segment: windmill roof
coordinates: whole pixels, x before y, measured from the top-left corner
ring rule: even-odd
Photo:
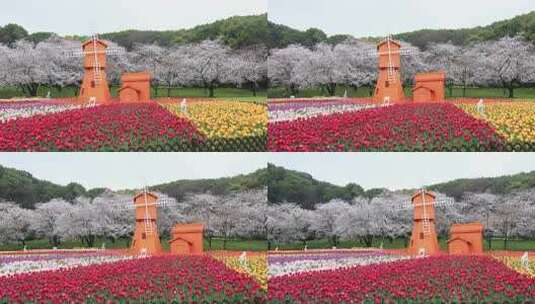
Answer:
[[[386,39],[382,41],[377,45],[377,49],[378,49],[382,46],[388,42],[388,39]],[[390,43],[391,43],[399,47],[401,47],[401,44],[395,40],[391,39],[390,38]]]
[[[436,196],[433,192],[429,191],[424,191],[425,194],[431,196],[432,198],[436,198]],[[414,193],[411,198],[412,201],[416,196],[421,195],[420,191],[419,191],[415,193]]]
[[[97,39],[97,43],[103,45],[104,47],[108,47],[108,43],[103,40],[99,39]],[[89,44],[94,40],[90,39],[82,43],[82,47],[84,47]]]
[[[147,192],[147,196],[150,196],[156,199],[158,199],[158,196],[157,195],[152,193],[153,192]],[[133,200],[135,200],[139,197],[144,195],[144,192],[140,192],[140,193],[134,196]]]

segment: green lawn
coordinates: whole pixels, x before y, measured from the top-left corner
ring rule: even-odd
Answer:
[[[519,251],[535,251],[535,240],[508,240],[508,250]],[[388,249],[399,249],[406,248],[407,245],[403,239],[395,239],[393,240],[384,240],[383,244],[383,248]],[[309,249],[325,249],[332,248],[332,244],[325,239],[309,241],[307,247]],[[293,243],[291,244],[277,244],[273,245],[273,249],[278,246],[279,250],[297,250],[305,248],[302,243]],[[341,241],[336,248],[361,248],[366,247],[364,244],[357,241]],[[494,239],[492,242],[492,250],[505,250],[504,245],[504,241],[500,239]],[[442,250],[447,250],[446,239],[438,239]],[[381,245],[381,239],[375,239],[371,247],[379,248]],[[484,241],[485,250],[489,249],[487,240]]]
[[[219,88],[215,90],[215,99],[229,99],[247,101],[254,101],[261,102],[266,100],[267,96],[266,91],[258,91],[257,96],[253,96],[253,92],[251,90],[235,88]],[[52,98],[57,98],[76,97],[76,90],[72,87],[67,87],[60,90],[43,86],[38,89],[38,97],[46,97],[49,90]],[[202,88],[171,88],[169,96],[172,97],[207,97],[208,95],[206,91]],[[24,97],[24,93],[17,88],[11,87],[2,87],[0,90],[0,98]],[[152,92],[152,98],[168,97],[168,91],[166,87],[161,87],[156,91],[153,87]],[[118,86],[110,86],[112,96],[117,96]]]
[[[266,251],[267,249],[266,241],[257,240],[228,240],[226,250],[239,251]],[[130,245],[129,240],[122,239],[112,242],[108,240],[100,240],[100,239],[95,242],[94,248],[102,248],[102,244],[105,243],[105,248],[110,249],[121,249],[128,248]],[[47,240],[43,239],[41,240],[37,240],[27,241],[26,244],[28,250],[35,249],[52,249],[53,247]],[[79,241],[71,240],[62,242],[58,248],[59,249],[85,248],[85,246]],[[6,251],[21,250],[25,247],[20,244],[10,244],[8,245],[0,245],[0,251]],[[212,239],[212,250],[223,250],[223,240],[219,239]],[[169,249],[168,239],[162,240],[162,245],[166,251]],[[209,245],[207,240],[204,240],[204,247],[206,251],[210,250]]]
[[[506,90],[499,88],[466,88],[466,97],[475,98],[508,98],[508,94]],[[336,96],[342,97],[347,89],[348,97],[365,98],[372,96],[373,92],[369,87],[364,87],[356,89],[350,87],[338,86],[336,92]],[[328,96],[327,92],[318,88],[301,90],[296,97],[308,98],[313,97]],[[518,89],[515,89],[515,99],[535,99],[535,88],[522,88]],[[280,98],[287,97],[284,88],[272,88],[268,90],[268,96],[271,98]],[[448,87],[446,90],[446,98],[454,98],[463,97],[463,89],[457,87],[450,90]],[[406,96],[412,96],[411,88],[404,88]]]

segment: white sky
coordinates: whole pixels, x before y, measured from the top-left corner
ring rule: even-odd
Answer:
[[[535,153],[305,153],[271,153],[268,161],[279,166],[308,173],[318,180],[325,181],[338,185],[345,185],[351,182],[356,183],[367,189],[372,188],[383,187],[393,190],[412,188],[417,188],[428,185],[460,178],[491,177],[531,171],[535,170]]]
[[[193,27],[200,24],[204,24],[236,15],[262,14],[267,12],[267,0],[91,0],[87,1],[77,0],[3,0],[0,11],[0,26],[9,23],[16,23],[23,26],[30,32],[37,32],[42,31],[53,32],[63,35],[72,34],[85,35],[130,29],[149,30],[174,30]]]
[[[351,34],[357,37],[380,36],[428,28],[436,29],[443,28],[454,29],[487,25],[495,21],[506,19],[535,10],[535,0],[449,0],[445,1],[431,0],[275,0],[269,0],[268,8],[269,12],[268,18],[272,21],[303,30],[312,27],[322,29],[328,34]]]
[[[29,172],[37,178],[47,180],[58,184],[65,185],[71,182],[77,182],[87,188],[104,187],[114,190],[131,189],[139,189],[146,185],[153,185],[183,179],[194,179],[228,177],[240,174],[247,174],[267,166],[267,154],[257,153],[0,153],[0,164],[6,167],[10,167]]]

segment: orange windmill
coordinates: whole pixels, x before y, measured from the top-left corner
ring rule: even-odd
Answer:
[[[82,51],[73,51],[66,53],[70,57],[83,57],[84,74],[78,99],[82,102],[106,103],[111,101],[111,96],[107,80],[106,67],[107,69],[107,55],[119,54],[123,52],[123,49],[113,48],[109,48],[108,44],[103,40],[99,39],[97,35],[93,35],[93,37],[82,44]]]
[[[133,198],[135,211],[135,228],[133,240],[131,246],[131,251],[136,254],[157,254],[162,252],[162,248],[159,237],[157,226],[157,205],[158,196],[145,190]]]
[[[408,55],[416,51],[413,49],[402,49],[401,43],[389,36],[377,44],[376,50],[366,52],[362,54],[365,57],[378,57],[378,76],[373,98],[374,102],[379,103],[396,103],[405,101],[405,97],[402,85],[403,83],[401,76],[401,55]]]
[[[434,255],[440,252],[436,230],[435,219],[436,221],[435,206],[436,196],[432,193],[424,190],[420,190],[412,196],[411,201],[413,205],[413,224],[410,244],[408,250],[410,255]]]
[[[411,255],[418,256],[434,255],[438,254],[440,251],[436,230],[436,218],[435,207],[445,207],[453,205],[454,201],[448,198],[446,199],[437,200],[435,195],[432,192],[421,189],[412,195],[410,204],[403,203],[399,205],[394,205],[393,209],[413,209],[413,221],[411,237],[408,252]]]
[[[384,102],[391,103],[400,102],[404,100],[405,96],[403,91],[401,75],[401,44],[390,37],[388,37],[377,45],[377,51],[379,58],[379,72],[376,86],[374,94],[374,102]]]

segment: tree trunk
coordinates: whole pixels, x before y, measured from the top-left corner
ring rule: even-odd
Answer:
[[[209,92],[209,97],[212,98],[214,97],[214,85],[212,84],[210,84],[208,88]]]
[[[326,87],[327,91],[330,97],[335,96],[336,92],[336,88],[337,84],[335,83],[331,83],[326,85]]]
[[[508,237],[506,234],[504,241],[504,250],[508,250]]]
[[[227,238],[228,237],[224,237],[223,242],[223,250],[226,250]]]
[[[168,85],[167,90],[167,97],[169,98],[170,97],[171,87],[172,86]]]
[[[272,244],[270,240],[267,240],[267,250],[270,251],[272,246]]]
[[[514,98],[514,88],[515,87],[511,86],[507,88],[508,90],[508,98]]]
[[[253,96],[256,97],[257,95],[257,83],[255,82],[253,82],[252,88]]]
[[[211,251],[212,247],[212,236],[209,236],[208,239],[209,248]]]

